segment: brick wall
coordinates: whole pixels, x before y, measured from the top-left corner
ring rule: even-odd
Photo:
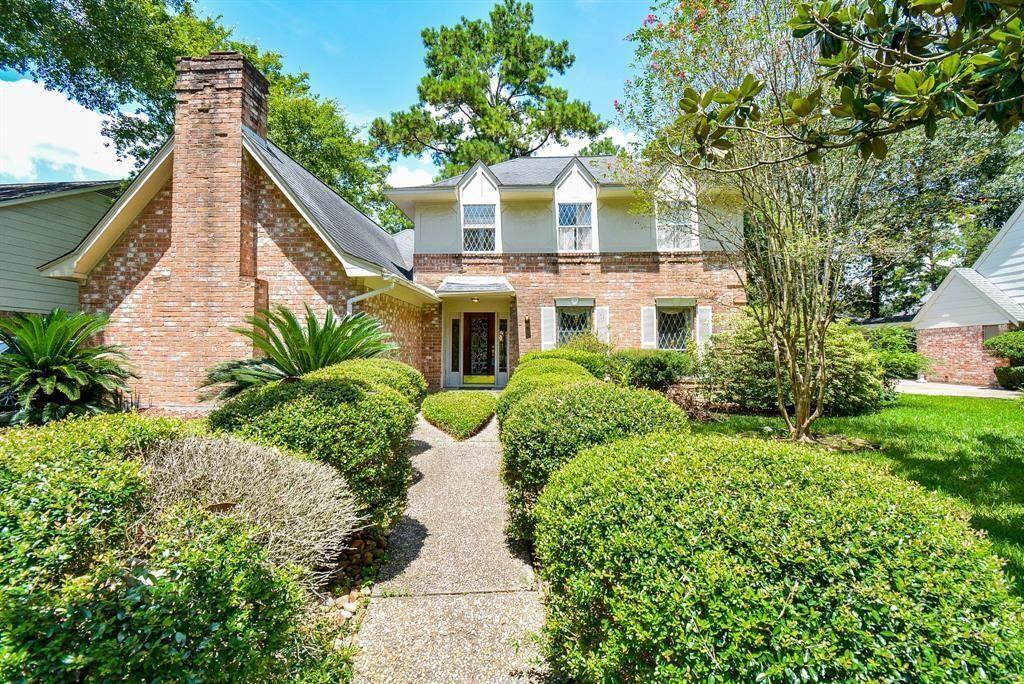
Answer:
[[[125,346],[141,379],[135,384],[143,406],[182,407],[195,406],[198,386],[210,366],[219,361],[252,356],[252,344],[227,328],[240,325],[258,308],[283,304],[300,312],[307,302],[321,315],[329,304],[342,316],[349,297],[367,290],[361,283],[346,276],[339,262],[273,183],[241,147],[241,125],[266,134],[266,80],[238,55],[217,54],[179,62],[173,179],[150,202],[91,273],[79,290],[83,310],[109,312],[112,322],[103,340]],[[364,310],[379,316],[401,346],[400,358],[419,367],[421,309],[385,294],[364,302]]]
[[[931,381],[975,385],[996,385],[996,380],[993,370],[996,366],[1008,365],[1007,360],[992,355],[983,348],[984,334],[984,326],[963,326],[917,330],[917,350],[931,360],[931,366],[924,376]],[[1008,326],[999,326],[1000,333],[1006,331]]]
[[[516,293],[511,315],[516,324],[511,332],[510,355],[513,365],[520,355],[541,347],[540,310],[542,306],[552,306],[556,297],[594,297],[596,306],[609,306],[611,344],[619,348],[638,348],[641,341],[641,306],[654,306],[654,297],[671,296],[696,297],[699,305],[712,306],[713,327],[718,328],[746,302],[740,279],[722,254],[617,253],[613,254],[507,254],[503,255],[417,254],[415,258],[416,281],[436,288],[445,276],[454,274],[506,276]],[[531,318],[528,336],[525,322],[527,315]]]

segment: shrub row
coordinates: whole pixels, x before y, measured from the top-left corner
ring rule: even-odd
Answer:
[[[929,359],[916,351],[916,333],[912,329],[892,326],[865,330],[864,334],[871,346],[877,353],[886,378],[890,380],[903,379],[916,379],[927,367]]]
[[[121,415],[57,422],[41,428],[7,430],[0,434],[0,572],[0,678],[4,681],[192,681],[265,680],[275,675],[303,608],[294,568],[277,566],[246,520],[175,505],[158,517],[146,516],[146,501],[150,488],[142,462],[148,451],[199,430],[182,422]]]
[[[577,384],[594,384],[598,382],[591,373],[578,364],[564,359],[544,358],[537,358],[520,363],[513,375],[500,395],[496,407],[496,415],[502,424],[516,404],[525,397],[542,389]]]
[[[694,373],[694,365],[692,357],[685,352],[670,350],[630,350],[615,351],[610,360],[610,372],[613,379],[621,385],[663,391],[683,378]]]
[[[609,372],[609,358],[607,354],[565,347],[545,351],[534,351],[526,353],[520,360],[520,365],[531,361],[543,359],[560,359],[570,361],[583,367],[598,380],[604,380]]]
[[[1008,389],[1019,389],[1024,388],[1024,330],[1014,330],[994,336],[985,342],[985,348],[994,354],[1009,360],[1010,365],[995,368],[995,374],[1000,385]]]
[[[970,530],[963,512],[921,487],[836,454],[763,440],[676,435],[630,439],[585,451],[554,474],[537,503],[537,551],[541,576],[548,583],[546,641],[550,661],[558,672],[579,681],[1015,681],[1024,673],[1024,636],[1020,600],[1012,595],[989,543]]]
[[[708,387],[714,400],[734,404],[746,411],[775,413],[777,409],[775,370],[772,352],[757,323],[749,316],[737,321],[729,332],[715,335],[701,359],[699,370],[703,384]],[[825,413],[829,415],[853,415],[872,412],[880,408],[886,396],[885,375],[879,359],[862,334],[846,322],[837,322],[830,326],[826,341],[826,361],[827,379],[824,400]]]
[[[359,514],[368,523],[385,530],[392,526],[403,510],[412,471],[407,442],[415,423],[415,407],[421,395],[422,375],[403,364],[379,359],[344,362],[306,375],[294,381],[282,381],[248,390],[210,415],[210,426],[269,445],[286,448],[332,466],[338,470],[355,496]]]
[[[635,390],[582,378],[581,373],[554,364],[571,362],[552,360],[534,360],[518,369],[509,383],[516,399],[507,408],[502,424],[501,437],[503,449],[502,475],[510,507],[509,535],[519,540],[530,541],[533,536],[533,507],[550,474],[582,449],[632,435],[665,430],[688,430],[688,424],[682,412],[662,395],[646,390]]]
[[[458,390],[431,394],[424,402],[422,408],[423,416],[428,422],[458,439],[464,439],[478,432],[490,419],[494,414],[497,399],[493,392],[482,390]]]

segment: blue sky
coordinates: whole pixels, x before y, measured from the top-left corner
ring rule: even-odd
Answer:
[[[289,71],[308,71],[315,91],[340,101],[353,121],[364,126],[375,117],[412,105],[416,98],[416,85],[423,73],[423,49],[420,33],[424,27],[456,23],[461,16],[485,17],[494,3],[464,0],[443,2],[392,1],[388,2],[249,0],[198,0],[198,6],[204,13],[221,15],[225,24],[234,28],[236,37],[282,53]],[[127,172],[127,165],[115,163],[98,132],[99,118],[56,95],[9,73],[0,75],[0,182],[60,180],[105,177]],[[641,24],[650,4],[647,0],[539,0],[535,4],[535,31],[548,37],[568,40],[577,58],[574,68],[555,81],[568,89],[572,97],[587,100],[607,122],[615,124],[613,101],[622,96],[624,82],[630,75],[633,48],[624,37]],[[435,171],[424,159],[401,159],[394,180],[408,182],[422,179]]]

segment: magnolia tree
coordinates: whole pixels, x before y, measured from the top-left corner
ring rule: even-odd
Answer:
[[[890,137],[917,127],[933,138],[941,121],[968,119],[991,122],[1004,134],[1017,129],[1024,114],[1024,84],[1021,55],[1024,28],[1020,0],[824,0],[820,2],[747,2],[743,0],[685,0],[660,5],[635,36],[646,46],[651,70],[671,73],[704,49],[727,26],[740,47],[745,37],[762,38],[765,29],[775,33],[786,51],[814,51],[813,79],[793,78],[783,86],[765,77],[763,60],[779,56],[777,50],[767,49],[760,55],[732,54],[734,44],[725,44],[706,66],[708,72],[684,71],[686,85],[676,96],[670,124],[689,133],[684,148],[690,165],[732,169],[738,161],[728,151],[748,138],[791,143],[778,158],[779,149],[769,146],[757,163],[778,163],[804,156],[814,162],[831,149],[856,148],[863,157],[885,158]]]

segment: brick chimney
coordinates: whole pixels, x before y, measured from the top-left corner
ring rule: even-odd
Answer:
[[[161,283],[156,289],[152,324],[164,327],[178,342],[159,378],[152,378],[154,403],[166,405],[196,403],[196,389],[208,367],[219,361],[252,356],[252,345],[227,327],[242,325],[246,316],[254,313],[260,295],[256,275],[255,167],[242,146],[242,125],[266,136],[268,87],[267,79],[239,53],[214,53],[207,56],[180,59],[177,66],[172,208],[170,245],[161,262]]]

